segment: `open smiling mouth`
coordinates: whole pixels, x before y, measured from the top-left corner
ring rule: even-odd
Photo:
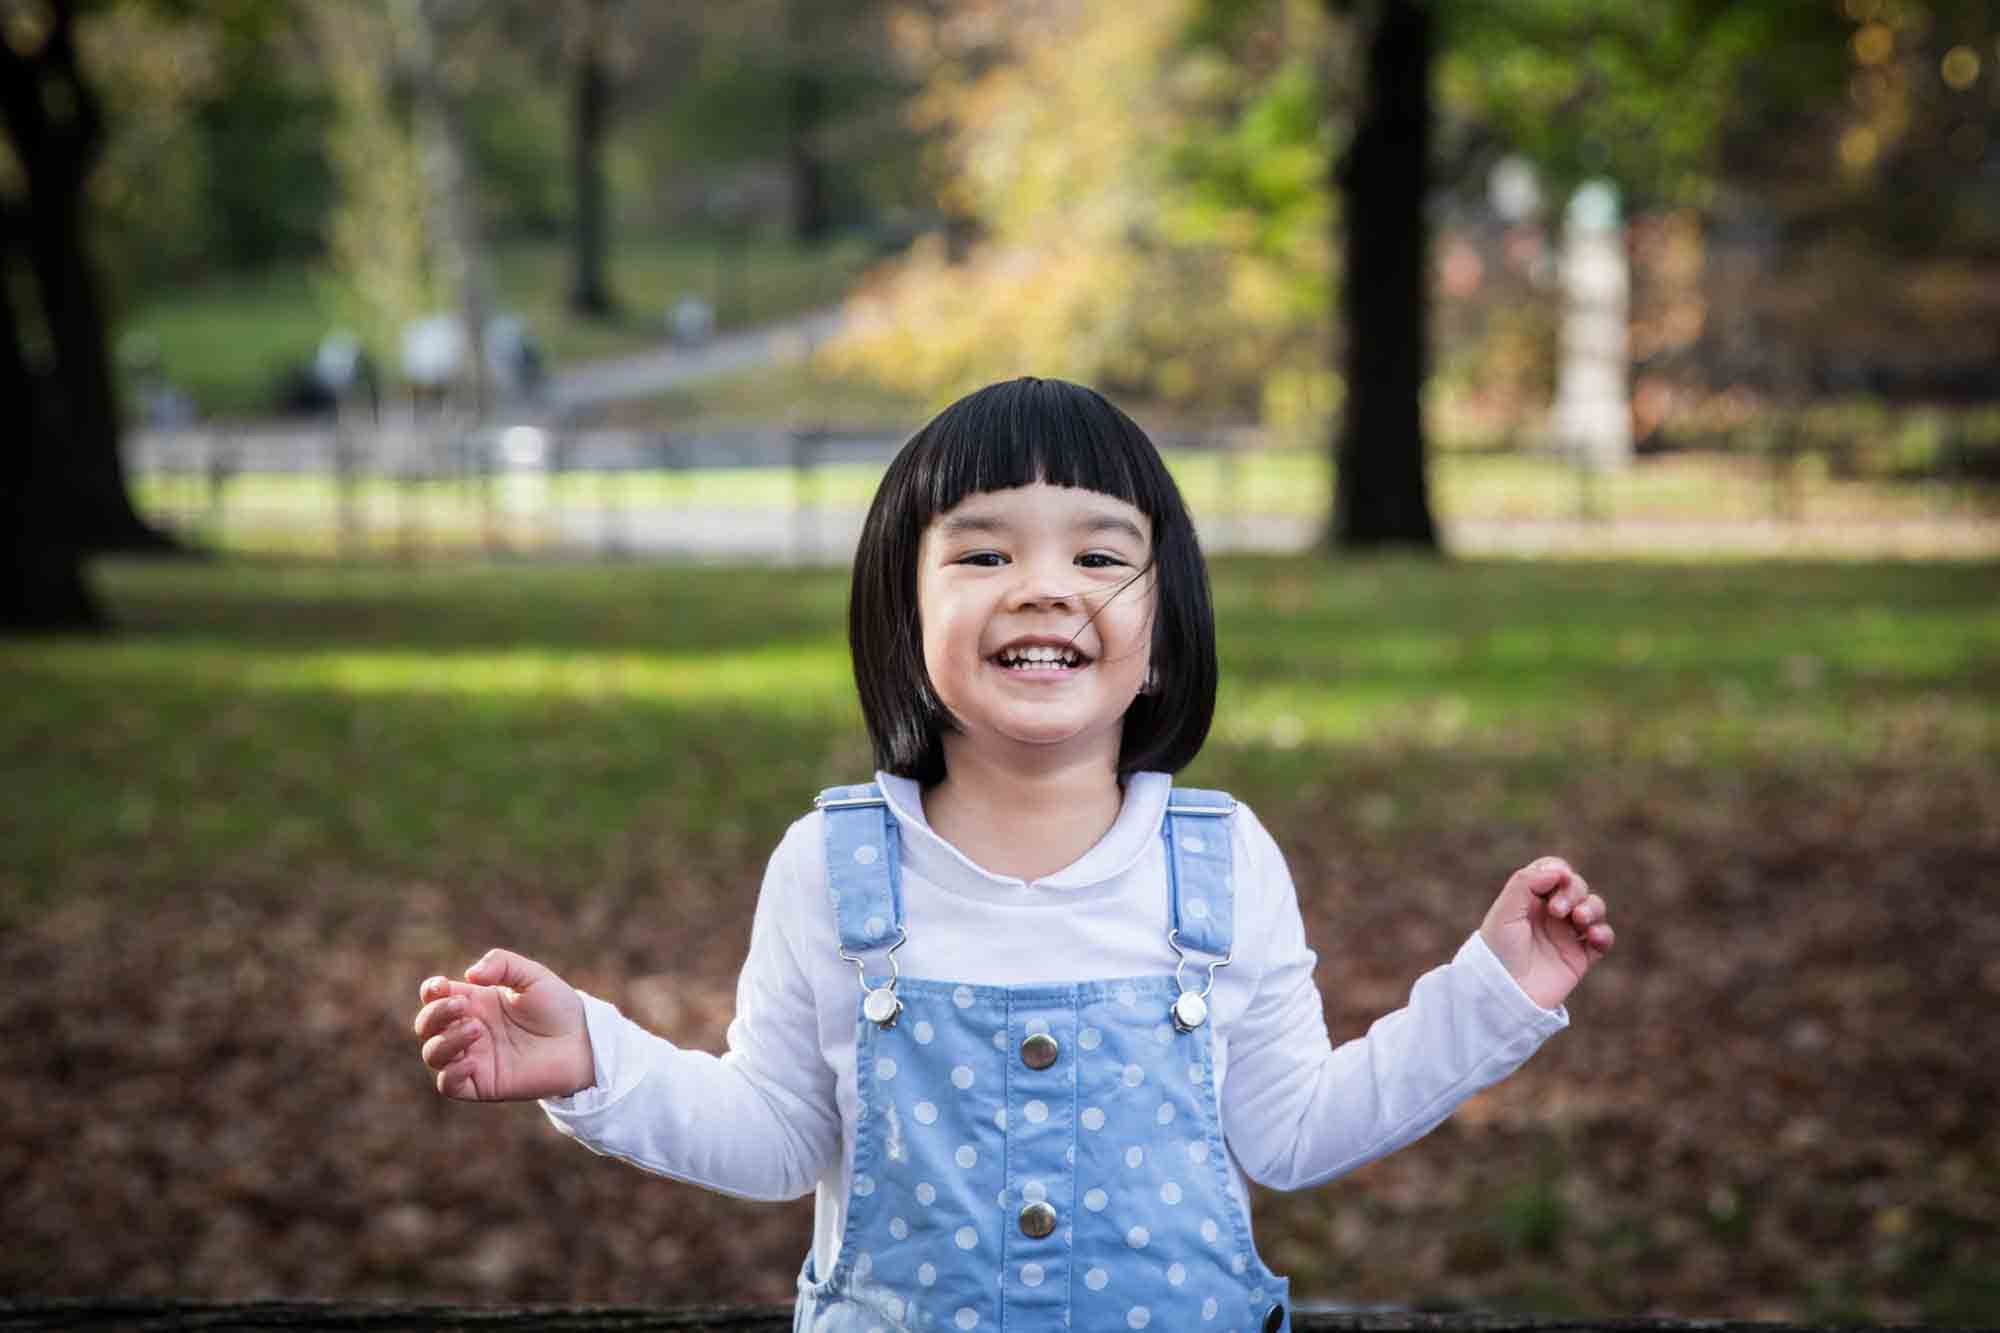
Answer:
[[[1005,647],[988,660],[1006,670],[1027,673],[1072,671],[1089,665],[1090,659],[1072,647],[1051,645],[1024,645]]]

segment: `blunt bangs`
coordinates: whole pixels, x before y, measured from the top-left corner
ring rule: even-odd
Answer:
[[[942,734],[955,724],[937,696],[923,659],[916,572],[922,539],[932,521],[971,495],[1042,483],[1110,495],[1142,511],[1152,524],[1156,604],[1152,652],[1158,692],[1140,696],[1126,713],[1118,768],[1120,778],[1145,768],[1173,773],[1195,758],[1211,726],[1218,673],[1207,570],[1184,501],[1152,442],[1135,422],[1096,391],[1065,381],[1024,378],[988,386],[948,406],[909,440],[888,468],[871,505],[856,553],[850,601],[850,642],[857,689],[880,769],[932,785],[945,775]]]
[[[1182,504],[1150,440],[1131,419],[1095,391],[1061,381],[1023,379],[991,386],[959,400],[940,414],[905,447],[915,466],[917,511],[910,515],[921,529],[971,495],[1041,483],[1102,493],[1135,506],[1157,527]]]

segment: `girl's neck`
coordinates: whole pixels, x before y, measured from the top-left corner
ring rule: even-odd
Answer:
[[[923,793],[925,816],[932,829],[979,866],[995,874],[1035,881],[1066,868],[1094,846],[1114,824],[1123,804],[1123,791],[1114,769],[1100,759],[1027,768],[984,762],[967,747],[947,743],[947,777]]]

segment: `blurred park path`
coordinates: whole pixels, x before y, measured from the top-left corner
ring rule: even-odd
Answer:
[[[649,397],[695,382],[804,359],[815,345],[839,331],[844,317],[839,308],[828,308],[772,324],[721,335],[698,345],[669,344],[638,354],[591,362],[558,372],[550,383],[549,404],[557,413]]]

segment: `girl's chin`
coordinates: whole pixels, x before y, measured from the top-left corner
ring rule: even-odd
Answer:
[[[1083,751],[1099,748],[1107,749],[1115,765],[1120,733],[1116,728],[1105,731],[1081,725],[1042,722],[1005,725],[995,728],[998,738],[1015,746],[1028,747],[1044,757],[1062,750]]]

